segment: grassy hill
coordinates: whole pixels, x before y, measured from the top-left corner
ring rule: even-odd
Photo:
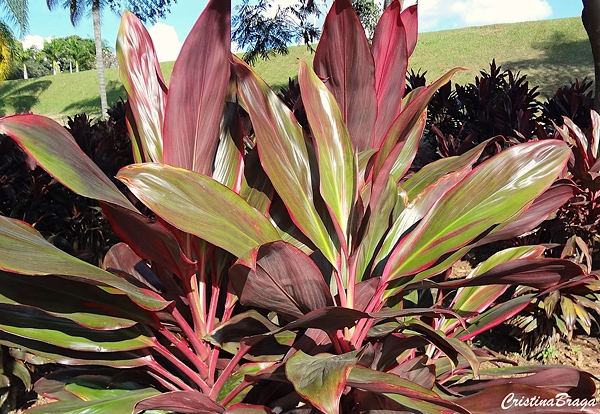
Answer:
[[[587,36],[579,18],[485,26],[421,34],[415,51],[410,62],[410,69],[427,71],[427,79],[430,83],[447,70],[457,66],[466,67],[468,71],[459,73],[454,80],[461,84],[472,82],[480,70],[487,70],[492,59],[496,58],[496,63],[506,69],[518,70],[527,75],[531,85],[539,85],[543,96],[552,95],[558,87],[577,78],[593,78],[593,62]],[[97,76],[95,70],[71,74],[67,73],[28,80],[7,81],[0,85],[0,115],[6,115],[18,112],[29,111],[50,116],[63,121],[69,116],[82,112],[98,115],[100,106],[97,90]],[[312,55],[304,46],[292,47],[288,55],[257,63],[256,69],[275,89],[286,85],[288,78],[296,75],[298,58],[311,61]],[[106,76],[109,104],[126,95],[118,78],[118,69],[107,69]],[[162,64],[163,72],[168,80],[174,62]]]

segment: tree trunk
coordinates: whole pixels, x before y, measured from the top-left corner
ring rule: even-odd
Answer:
[[[600,0],[583,0],[582,20],[590,41],[594,63],[595,79],[594,108],[597,112],[600,112]]]
[[[100,0],[92,0],[92,12],[94,31],[94,37],[96,56],[96,63],[98,76],[101,105],[101,117],[104,121],[108,109],[104,71],[104,66],[102,48],[101,26],[100,19]]]
[[[25,63],[23,63],[23,79],[28,79],[27,67]]]

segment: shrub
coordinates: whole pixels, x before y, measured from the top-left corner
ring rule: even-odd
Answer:
[[[100,209],[97,202],[78,195],[69,190],[42,169],[7,137],[3,136],[0,140],[0,213],[8,217],[20,219],[33,226],[48,240],[58,248],[79,258],[94,264],[100,265],[108,249],[119,241]],[[73,119],[69,118],[67,129],[75,138],[78,146],[110,177],[114,177],[120,168],[132,162],[130,142],[126,132],[124,105],[122,101],[109,110],[109,120],[92,122],[85,114],[76,115]]]
[[[416,5],[403,11],[396,0],[380,18],[371,47],[349,0],[336,0],[326,20],[313,69],[300,61],[299,82],[310,131],[303,130],[290,111],[252,69],[230,54],[230,3],[211,0],[191,32],[175,65],[167,93],[148,32],[132,14],[125,13],[118,39],[120,66],[131,110],[128,115],[135,163],[120,170],[117,177],[157,218],[144,217],[77,146],[71,136],[51,120],[31,114],[0,119],[0,130],[8,134],[54,177],[81,195],[97,199],[123,242],[111,248],[100,270],[52,248],[34,229],[19,221],[0,217],[0,322],[0,341],[67,366],[35,384],[39,392],[59,401],[30,412],[61,412],[80,409],[114,412],[153,410],[230,413],[398,411],[429,412],[494,412],[508,393],[547,399],[562,391],[579,398],[590,398],[596,390],[590,375],[576,369],[528,367],[483,372],[478,365],[492,359],[464,342],[514,315],[538,296],[530,293],[501,303],[498,298],[510,285],[519,284],[551,291],[584,273],[578,265],[566,260],[541,258],[543,246],[532,246],[500,252],[481,265],[468,279],[445,281],[440,276],[473,247],[532,228],[556,207],[560,197],[542,198],[568,162],[569,150],[564,142],[549,140],[515,146],[473,168],[486,144],[455,158],[436,162],[407,178],[425,124],[427,101],[455,72],[402,98],[407,61],[416,43]],[[419,300],[434,288],[441,296],[434,306],[422,306]],[[240,107],[249,115],[254,133],[243,125]],[[503,378],[507,373],[531,374],[521,378]]]

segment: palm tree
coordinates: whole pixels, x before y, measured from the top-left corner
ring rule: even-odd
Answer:
[[[28,26],[28,0],[1,0],[0,4],[3,8],[5,13],[2,20],[0,20],[0,81],[4,80],[9,75],[12,68],[12,63],[15,57],[17,57],[19,51],[16,39],[8,23],[17,24],[20,30],[20,34],[24,34]]]
[[[47,0],[47,6],[51,10],[57,7],[61,7],[70,11],[71,24],[76,25],[87,12],[91,9],[94,31],[94,37],[96,57],[96,62],[100,92],[102,116],[103,120],[108,109],[104,73],[103,50],[101,34],[101,9],[108,5],[114,11],[119,12],[127,8],[131,9],[142,21],[153,20],[158,17],[163,17],[169,9],[172,0]],[[23,1],[21,0],[10,0],[13,1]]]
[[[101,17],[101,9],[103,1],[99,0],[47,0],[47,6],[51,11],[58,6],[69,10],[71,22],[74,26],[80,21],[87,11],[91,9],[94,32],[94,37],[96,56],[96,64],[100,94],[101,106],[101,116],[104,120],[108,108],[106,92],[106,88],[104,72],[104,65],[102,57]]]

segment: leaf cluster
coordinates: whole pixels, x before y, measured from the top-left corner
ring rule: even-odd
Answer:
[[[22,221],[0,217],[0,342],[65,367],[35,384],[39,392],[58,401],[30,412],[91,411],[125,413],[158,410],[181,412],[253,413],[448,412],[501,412],[501,401],[510,392],[542,398],[564,391],[577,398],[591,398],[596,391],[591,375],[573,368],[519,367],[485,371],[479,365],[497,359],[469,346],[466,341],[519,313],[540,295],[589,276],[570,260],[543,258],[544,246],[525,246],[497,252],[465,278],[448,279],[451,266],[474,247],[515,236],[534,228],[570,196],[559,180],[570,157],[568,145],[556,139],[516,145],[476,165],[490,139],[461,155],[434,162],[413,175],[408,174],[426,123],[428,102],[458,69],[404,96],[406,68],[417,39],[417,6],[402,9],[398,0],[384,11],[370,43],[349,0],[336,0],[327,16],[313,66],[300,61],[298,78],[306,124],[299,124],[292,112],[250,67],[230,53],[231,3],[211,0],[189,34],[166,87],[148,32],[133,14],[125,12],[118,38],[119,67],[128,97],[127,125],[132,141],[133,162],[115,175],[135,197],[121,191],[79,147],[74,137],[53,120],[31,114],[0,119],[0,130],[10,136],[47,172],[80,196],[96,199],[122,242],[110,248],[100,268],[82,262],[47,243],[37,230]],[[499,297],[515,284],[536,289],[503,302]],[[138,201],[153,213],[144,215]]]

